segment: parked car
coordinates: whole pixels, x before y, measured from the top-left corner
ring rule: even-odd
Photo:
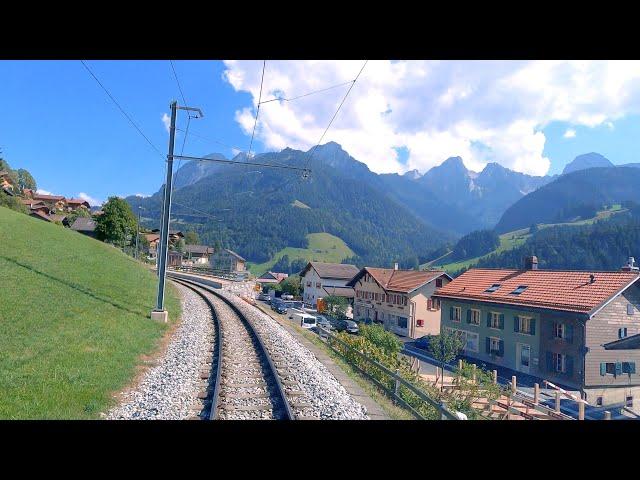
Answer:
[[[294,296],[290,294],[282,294],[281,297],[284,300],[293,300]]]
[[[333,331],[335,328],[327,317],[320,315],[316,317],[317,323],[317,325],[327,330]]]
[[[348,331],[346,332],[356,334],[360,331],[357,323],[351,320],[341,319],[332,319],[331,321],[333,326],[337,332]]]
[[[280,302],[276,304],[274,309],[277,313],[282,314],[286,314],[288,309],[287,304],[286,306],[285,302]]]
[[[425,335],[415,340],[414,345],[418,348],[426,350],[428,350],[429,342],[429,335]]]
[[[316,327],[317,323],[316,317],[306,314],[301,314],[296,316],[300,318],[300,325],[302,328],[309,329]]]
[[[258,300],[269,302],[270,302],[271,298],[268,294],[264,293],[260,293],[258,296]]]
[[[270,301],[271,309],[275,311],[277,307],[283,303],[283,301],[282,300],[278,298],[275,298]]]

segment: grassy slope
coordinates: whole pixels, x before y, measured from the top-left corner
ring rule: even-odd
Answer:
[[[261,264],[249,264],[250,272],[256,275],[260,275],[271,268],[280,258],[286,254],[291,261],[300,258],[310,261],[314,261],[333,262],[338,263],[345,258],[353,256],[355,254],[342,239],[327,233],[315,233],[307,235],[308,243],[308,248],[304,249],[299,248],[287,247],[281,250],[277,253],[268,261]]]
[[[72,419],[95,418],[113,402],[111,394],[123,388],[134,376],[142,355],[153,353],[167,327],[147,318],[154,305],[157,282],[154,274],[115,248],[59,226],[41,221],[0,207],[0,418],[27,418]],[[179,313],[179,303],[175,290],[168,288],[167,307],[173,320]]]
[[[499,247],[485,255],[450,263],[443,264],[439,267],[448,272],[456,272],[463,268],[468,267],[476,263],[481,259],[495,253],[498,254],[506,250],[510,250],[524,244],[531,235],[528,227],[500,235],[500,243]],[[605,210],[599,211],[595,217],[588,219],[578,221],[552,224],[539,224],[537,228],[542,229],[557,226],[569,225],[572,226],[591,224],[598,220],[604,219],[621,212],[627,211],[627,209],[622,209],[620,204],[616,204]]]

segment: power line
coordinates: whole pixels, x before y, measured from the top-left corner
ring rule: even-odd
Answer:
[[[188,135],[197,138],[211,142],[216,143],[231,149],[235,149],[241,152],[242,150],[241,148],[231,145],[226,144],[217,140],[206,137],[199,134],[196,134],[192,132],[188,132]],[[186,131],[179,128],[175,129],[184,133],[187,135]]]
[[[276,98],[268,100],[261,102],[263,104],[275,101],[285,101],[290,102],[302,98],[318,93],[319,93],[333,89],[350,84],[354,83],[354,79],[350,81],[335,85],[322,89],[314,91],[301,95],[291,98]]]
[[[208,217],[215,220],[222,220],[217,217],[215,217],[207,213],[191,207],[173,201],[172,203],[178,206],[197,212],[201,214],[206,217]],[[190,214],[185,214],[188,215]]]
[[[348,96],[352,89],[365,67],[369,60],[365,61],[365,62],[343,98],[341,102],[326,128],[317,144],[312,148],[312,152],[309,157],[305,169],[307,169],[315,151],[322,141],[328,130],[329,129]]]
[[[102,88],[109,97],[127,119],[134,127],[138,132],[160,156],[164,159],[166,158],[154,144],[147,137],[133,120],[120,105],[107,89],[100,81],[97,77],[84,61],[85,60],[80,60],[84,67]]]
[[[263,86],[264,75],[266,63],[266,60],[263,60],[263,64],[261,81],[260,88],[259,97],[255,119],[248,154],[248,158],[250,157],[252,148],[252,144],[254,139],[255,130],[257,125],[261,102],[261,98]]]
[[[172,60],[169,60],[175,79],[183,101],[183,103],[186,107],[187,103],[179,81],[174,65]],[[190,113],[189,116],[190,118]]]

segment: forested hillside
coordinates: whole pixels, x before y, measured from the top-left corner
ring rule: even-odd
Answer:
[[[539,230],[519,247],[483,258],[474,266],[481,267],[522,268],[524,256],[537,255],[540,268],[587,270],[617,270],[624,264],[629,256],[640,257],[640,206],[626,202],[625,206],[631,210],[627,213],[622,213],[605,220],[580,226],[557,226]]]

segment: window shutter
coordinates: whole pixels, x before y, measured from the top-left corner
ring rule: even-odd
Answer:
[[[566,341],[569,343],[573,343],[573,325],[565,324],[565,329]]]
[[[471,322],[471,313],[472,313],[470,309],[468,309],[467,312],[467,323],[470,324]]]
[[[530,322],[530,333],[531,335],[535,335],[535,329],[536,321],[535,319],[531,319]]]
[[[453,307],[450,307],[450,320],[453,320]]]
[[[600,374],[601,376],[605,376],[606,374],[606,363],[602,362],[600,364]]]
[[[546,355],[547,371],[550,371],[548,372],[554,371],[553,364],[553,356],[552,352],[546,352]]]
[[[428,299],[427,302],[427,306],[428,310],[431,310],[433,308],[432,304],[432,300],[430,299]]]
[[[630,374],[634,374],[636,373],[635,362],[629,362],[629,372]]]
[[[488,312],[487,315],[487,327],[490,327],[491,325],[491,312]]]
[[[503,340],[499,340],[499,351],[498,355],[501,357],[505,356],[504,355],[504,342]]]
[[[519,331],[519,318],[518,316],[514,316],[514,332],[518,333]]]
[[[489,354],[490,354],[490,338],[488,337],[486,337],[486,353]]]
[[[573,357],[568,355],[565,358],[565,367],[567,375],[572,376],[573,374]]]
[[[616,362],[615,367],[616,376],[621,375],[622,373],[622,366],[621,362]]]
[[[501,313],[499,316],[499,327],[500,329],[504,329],[504,314]]]

